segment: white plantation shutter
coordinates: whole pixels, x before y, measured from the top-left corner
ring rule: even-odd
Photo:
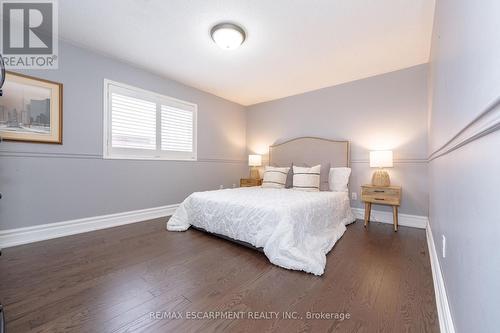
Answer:
[[[147,149],[152,150],[156,150],[156,104],[151,102],[115,93],[111,93],[111,105],[112,113],[111,115],[112,127],[111,131],[112,135],[112,147],[121,148]]]
[[[184,110],[164,105],[161,105],[161,149],[166,151],[193,152],[193,112],[188,110]]]
[[[111,81],[105,79],[105,94],[106,98],[104,120],[104,158],[166,159],[185,160],[196,160],[197,154],[196,148],[197,114],[197,106],[194,104]]]

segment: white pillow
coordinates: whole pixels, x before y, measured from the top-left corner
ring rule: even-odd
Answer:
[[[267,188],[285,188],[286,181],[287,177],[290,167],[278,167],[266,166],[264,171],[263,178],[262,187]]]
[[[310,168],[306,167],[301,167],[293,166],[293,190],[312,191],[319,191],[320,187],[320,176],[321,164]]]
[[[348,187],[349,179],[351,172],[351,168],[345,167],[339,167],[335,168],[330,168],[329,177],[329,187],[330,191],[339,192],[348,192]]]

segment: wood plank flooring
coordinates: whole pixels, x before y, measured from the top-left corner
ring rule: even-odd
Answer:
[[[4,249],[0,261],[0,300],[6,309],[7,333],[20,332],[292,332],[439,332],[431,271],[424,230],[402,227],[394,234],[391,225],[372,223],[364,230],[362,220],[352,224],[328,256],[325,274],[321,277],[280,268],[270,264],[263,254],[195,230],[182,233],[166,232],[164,218],[140,223]],[[342,313],[351,317],[343,320],[307,318],[307,312]],[[208,316],[208,312],[236,316],[239,312],[242,319],[186,319],[187,315]],[[250,314],[269,318],[256,320],[248,319]],[[285,313],[296,318],[284,319]],[[178,314],[184,319],[174,319]]]

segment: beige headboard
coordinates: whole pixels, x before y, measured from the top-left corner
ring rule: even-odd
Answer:
[[[269,164],[276,166],[288,166],[293,163],[296,165],[307,165],[311,166],[319,164],[325,164],[330,163],[330,167],[349,167],[350,163],[350,145],[349,141],[334,140],[312,137],[299,137],[269,147]]]

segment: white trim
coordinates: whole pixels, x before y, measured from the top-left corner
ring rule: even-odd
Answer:
[[[129,85],[104,78],[103,91],[103,152],[102,159],[160,160],[187,161],[196,161],[198,156],[197,154],[198,108],[197,104]],[[128,96],[142,99],[156,104],[157,110],[156,133],[157,141],[155,150],[122,148],[112,148],[110,142],[111,108],[110,89],[121,91]],[[178,107],[193,113],[193,128],[192,139],[193,141],[192,152],[185,152],[161,150],[159,143],[161,139],[161,121],[157,118],[161,117],[160,105],[168,105]]]
[[[441,333],[455,333],[454,326],[450,310],[444,282],[436,250],[430,225],[427,222],[426,233],[430,260],[434,285],[437,309]]]
[[[162,161],[160,160],[177,161],[198,161],[196,157],[197,156],[191,156],[187,158],[179,157],[169,157],[162,155],[145,155],[145,156],[129,154],[124,154],[112,153],[112,154],[105,156],[102,157],[102,159],[109,160],[157,160]]]
[[[31,158],[57,158],[80,159],[97,159],[102,160],[103,156],[100,154],[72,153],[61,153],[43,152],[21,151],[14,151],[0,150],[0,157],[8,157]],[[169,161],[182,162],[203,162],[226,163],[243,163],[247,164],[248,160],[244,159],[240,159],[216,158],[198,158],[195,160],[171,160]]]
[[[398,216],[398,225],[424,229],[426,228],[428,221],[428,217],[426,216],[403,214],[399,213]],[[371,209],[370,220],[372,222],[377,222],[393,224],[393,212],[388,212],[375,210]],[[364,209],[351,207],[353,213],[357,219],[364,219]]]
[[[490,133],[500,130],[500,96],[498,96],[493,102],[487,105],[483,112],[482,112],[475,118],[471,121],[454,136],[440,147],[430,154],[428,160],[431,161],[449,153]]]
[[[0,249],[13,246],[35,242],[55,238],[102,229],[124,225],[172,215],[180,204],[173,204],[164,206],[137,210],[119,213],[84,218],[61,222],[45,224],[36,226],[4,230],[0,230]]]
[[[103,114],[102,112],[103,118],[103,138],[102,143],[103,147],[102,154],[102,158],[106,158],[106,156],[109,156],[108,148],[109,136],[108,130],[109,126],[108,124],[110,123],[109,116],[110,112],[108,112],[109,106],[109,94],[108,87],[110,83],[110,80],[106,79],[104,79],[103,84]]]
[[[442,274],[428,217],[422,216],[403,214],[399,214],[399,225],[420,228],[422,228],[426,230],[427,241],[434,285],[437,309],[441,333],[455,333],[454,327]],[[372,210],[371,215],[371,221],[386,223],[392,224],[392,212],[388,212]],[[364,219],[364,209],[358,208],[351,208],[356,218],[360,219]]]
[[[55,238],[113,227],[169,216],[173,214],[180,204],[173,204],[164,206],[92,217],[77,219],[68,221],[0,231],[0,249]],[[435,292],[437,309],[441,333],[455,333],[444,282],[428,218],[424,216],[420,216],[404,214],[399,214],[399,219],[400,225],[426,229],[427,241]],[[392,223],[392,213],[380,211],[372,210],[371,216],[373,222]],[[360,208],[351,208],[356,218],[360,219],[364,219],[364,210]]]
[[[0,249],[13,246],[55,238],[86,232],[108,228],[152,219],[172,215],[180,204],[173,204],[164,206],[98,216],[84,218],[61,222],[45,224],[36,226],[12,229],[0,231]],[[399,214],[399,225],[420,228],[425,228],[428,222],[428,218],[424,216],[420,216],[403,214]],[[392,223],[392,213],[380,211],[372,210],[371,217],[372,222]],[[360,208],[351,208],[356,218],[360,219],[364,219],[364,210]]]
[[[424,163],[424,164],[428,163],[428,159],[426,158],[406,158],[402,159],[393,159],[393,163],[396,164],[419,164]],[[353,164],[369,164],[369,159],[351,159],[350,163]]]

